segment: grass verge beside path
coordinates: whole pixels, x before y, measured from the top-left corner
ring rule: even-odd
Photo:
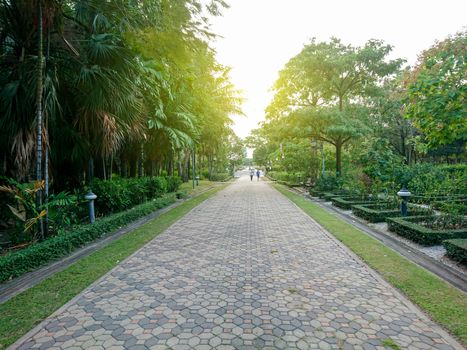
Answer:
[[[132,232],[125,235],[101,249],[77,262],[66,269],[52,276],[35,286],[0,305],[0,349],[6,348],[63,305],[103,275],[112,269],[120,262],[133,253],[166,229],[196,206],[227,186],[222,185],[199,195],[187,201],[147,223]]]
[[[277,189],[350,249],[366,263],[380,274],[384,279],[404,293],[409,299],[420,307],[435,321],[443,326],[463,343],[467,345],[467,294],[450,285],[446,282],[387,247],[382,243],[343,221],[320,207],[299,195],[292,192],[280,185],[272,185]]]

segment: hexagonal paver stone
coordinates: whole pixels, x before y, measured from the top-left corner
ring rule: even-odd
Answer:
[[[402,348],[463,349],[460,345],[351,254],[325,230],[266,182],[241,178],[194,209],[82,293],[52,317],[46,320],[14,347],[19,349],[72,348],[80,349],[105,348],[196,350],[229,349],[379,349],[390,342]]]

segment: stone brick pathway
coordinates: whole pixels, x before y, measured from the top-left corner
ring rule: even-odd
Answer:
[[[22,349],[207,349],[383,349],[390,344],[396,344],[402,349],[458,349],[462,347],[372,272],[292,203],[264,182],[251,181],[244,177],[199,206],[56,313],[13,346]]]

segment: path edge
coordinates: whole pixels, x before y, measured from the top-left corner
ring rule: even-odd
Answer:
[[[396,296],[400,298],[404,304],[418,316],[428,320],[437,328],[436,330],[441,335],[452,342],[453,347],[457,350],[465,350],[465,348],[460,341],[456,338],[443,327],[430,317],[428,313],[419,306],[413,302],[401,291],[396,287],[391,284],[377,271],[364,262],[361,258],[342,242],[338,240],[335,236],[304,211],[304,210],[274,187],[269,184],[268,185],[273,189],[290,202],[308,219],[322,229],[324,233],[342,249],[347,254],[361,265],[377,280],[393,292]],[[396,251],[395,251],[398,255],[412,263],[414,263]],[[416,265],[435,275],[433,276],[439,277],[417,264]],[[364,234],[366,233],[357,228],[356,228]],[[291,191],[290,192],[297,194]]]
[[[124,263],[138,253],[150,243],[168,230],[182,218],[187,215],[217,194],[233,183],[227,183],[225,187],[221,188],[203,201],[191,209],[181,217],[175,221],[163,231],[152,239],[139,248],[134,252],[121,261],[111,269],[82,290],[79,293],[48,316],[26,333],[5,349],[8,350],[16,350],[30,338],[31,338],[41,330],[42,330],[49,320],[58,316],[61,312],[65,310],[73,303],[80,298],[82,294],[86,293],[112,273],[118,266]],[[172,209],[184,203],[188,202],[189,199],[198,197],[200,195],[216,188],[217,187],[212,187],[184,201],[182,201]]]

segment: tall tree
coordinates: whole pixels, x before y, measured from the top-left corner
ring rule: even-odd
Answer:
[[[331,143],[336,147],[336,174],[342,174],[342,163],[341,159],[342,147],[353,137],[359,135],[358,126],[362,124],[358,118],[362,113],[355,113],[357,104],[364,104],[366,98],[378,94],[382,80],[394,74],[402,64],[402,60],[387,60],[391,47],[378,40],[371,40],[361,47],[354,47],[350,45],[345,45],[338,39],[332,38],[330,42],[318,42],[314,39],[304,47],[300,53],[289,61],[281,72],[273,88],[275,95],[271,104],[267,109],[268,118],[272,120],[281,116],[287,116],[298,109],[302,108],[301,115],[314,116],[309,124],[314,130],[310,135]],[[324,133],[333,134],[332,138],[324,136]]]
[[[466,76],[466,58],[467,32],[461,32],[438,43],[422,53],[417,64],[408,80],[408,103],[406,111],[407,118],[411,119],[423,133],[427,141],[429,149],[454,143],[459,143],[466,147],[467,143],[467,122],[466,118],[467,112],[465,97],[467,93]]]

